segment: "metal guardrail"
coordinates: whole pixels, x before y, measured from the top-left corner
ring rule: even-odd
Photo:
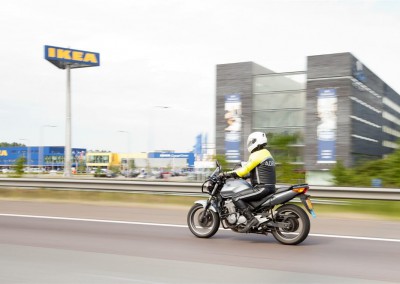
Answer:
[[[201,183],[196,182],[188,183],[184,182],[156,181],[111,180],[101,179],[61,179],[23,178],[0,178],[0,188],[43,188],[69,190],[84,190],[107,191],[121,191],[130,192],[153,193],[163,193],[189,195],[201,195]],[[343,187],[313,186],[311,184],[308,192],[312,197],[327,198],[365,199],[384,200],[400,200],[400,189],[390,188],[365,188]]]

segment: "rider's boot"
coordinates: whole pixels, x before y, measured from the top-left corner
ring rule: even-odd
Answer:
[[[247,220],[246,226],[244,228],[238,229],[238,232],[244,233],[249,231],[253,226],[257,226],[259,223],[258,219],[254,217],[249,208],[247,207],[242,213],[243,215]]]

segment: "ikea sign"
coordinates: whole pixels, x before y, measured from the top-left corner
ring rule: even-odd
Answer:
[[[80,50],[71,49],[45,45],[45,59],[55,65],[59,68],[64,69],[68,66],[71,68],[78,68],[87,67],[100,66],[100,55],[99,53]]]

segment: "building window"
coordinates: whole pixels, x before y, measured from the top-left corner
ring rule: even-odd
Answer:
[[[387,126],[383,126],[383,132],[384,132],[393,136],[399,137],[400,139],[400,131],[395,130]]]
[[[400,125],[400,119],[389,113],[385,111],[384,111],[382,115],[382,117],[390,121],[396,123],[394,124]]]
[[[93,156],[88,156],[88,163],[109,163],[109,156],[107,155],[97,155]]]
[[[304,110],[293,109],[295,110],[277,110],[258,112],[253,112],[253,122],[254,128],[281,128],[300,127],[304,127],[305,115]]]
[[[295,72],[291,73],[276,73],[265,75],[258,75],[254,77],[253,84],[253,89],[254,93],[260,93],[282,91],[297,90],[301,90],[305,89],[306,81],[306,76],[305,72]]]
[[[287,134],[291,135],[295,134],[302,138],[304,131],[305,120],[306,88],[306,82],[307,78],[305,72],[299,72],[275,73],[264,75],[258,75],[254,76],[253,85],[253,99],[252,128],[257,131],[262,131],[268,134]]]
[[[60,164],[64,163],[64,156],[47,155],[44,158],[45,165],[46,164]]]
[[[303,108],[305,105],[306,97],[306,93],[303,91],[298,91],[294,92],[290,92],[268,93],[262,93],[264,94],[255,93],[253,96],[253,110],[267,110],[289,108]]]
[[[382,143],[384,147],[386,147],[394,149],[398,149],[399,147],[400,146],[396,143],[388,141],[383,141]]]

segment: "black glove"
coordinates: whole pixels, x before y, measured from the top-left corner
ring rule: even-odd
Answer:
[[[226,179],[231,178],[238,178],[238,174],[237,176],[236,172],[232,171],[234,172],[223,172],[219,174],[219,177]]]

